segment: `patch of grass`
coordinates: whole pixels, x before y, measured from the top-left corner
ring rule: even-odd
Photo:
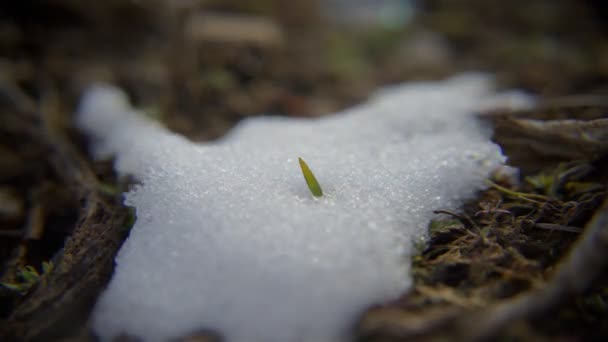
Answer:
[[[43,275],[51,272],[54,265],[50,260],[49,262],[43,261],[42,266],[42,272],[40,273],[32,266],[25,266],[17,270],[17,282],[13,283],[4,282],[0,282],[0,286],[1,285],[11,290],[17,292],[22,295],[25,295],[34,285],[38,283]]]

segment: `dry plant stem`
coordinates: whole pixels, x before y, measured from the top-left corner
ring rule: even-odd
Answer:
[[[12,257],[6,262],[4,275],[2,276],[2,280],[11,282],[15,281],[18,269],[26,265],[26,259],[28,250],[27,243],[30,240],[40,240],[44,232],[44,220],[43,209],[41,205],[34,205],[34,207],[29,211],[27,220],[24,229],[17,232],[19,237],[22,237],[22,241],[14,252]]]
[[[536,316],[553,308],[564,300],[583,292],[589,285],[603,270],[608,264],[608,199],[597,212],[585,229],[585,233],[581,240],[576,244],[555,275],[544,288],[540,288],[519,296],[514,299],[467,317],[458,321],[459,329],[468,340],[482,340],[496,335],[511,322]]]
[[[434,210],[433,213],[436,214],[443,214],[451,216],[459,220],[464,224],[464,223],[468,223],[478,231],[480,231],[479,227],[468,215],[464,214],[459,214],[446,210]]]
[[[541,195],[529,193],[525,193],[514,191],[499,185],[493,182],[488,180],[487,183],[490,186],[512,197],[527,201],[538,204],[542,204],[542,201],[548,201],[549,199],[548,197]],[[534,200],[535,199],[541,200],[540,201]]]
[[[582,107],[585,106],[608,107],[608,97],[600,95],[595,95],[576,95],[566,96],[551,98],[542,99],[538,104],[539,109],[554,108]]]
[[[556,230],[569,232],[576,233],[580,233],[584,230],[582,228],[576,227],[563,225],[548,223],[536,223],[534,226],[537,228],[551,230]]]

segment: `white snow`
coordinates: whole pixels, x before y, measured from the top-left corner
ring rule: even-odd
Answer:
[[[117,266],[113,279],[95,307],[93,318],[94,331],[105,340],[122,333],[152,341],[166,340],[205,329],[217,330],[230,341],[327,341],[345,339],[356,318],[366,307],[399,297],[410,286],[409,267],[412,241],[423,238],[434,209],[456,209],[476,189],[482,188],[485,175],[504,160],[498,147],[489,141],[490,130],[481,126],[471,114],[482,108],[506,102],[492,92],[491,80],[481,75],[464,75],[441,82],[413,83],[386,89],[364,105],[320,119],[302,119],[266,116],[245,120],[222,139],[209,143],[194,143],[161,127],[133,110],[121,90],[103,85],[92,87],[83,97],[77,118],[79,126],[91,137],[97,157],[115,155],[117,172],[133,175],[143,183],[125,194],[126,203],[137,208],[137,221],[116,259]],[[300,156],[311,166],[325,194],[317,200],[309,191],[297,163]]]

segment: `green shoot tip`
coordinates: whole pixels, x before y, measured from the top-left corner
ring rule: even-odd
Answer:
[[[323,194],[321,187],[316,178],[306,163],[303,159],[299,157],[298,160],[305,180],[311,193],[316,197],[321,197]]]

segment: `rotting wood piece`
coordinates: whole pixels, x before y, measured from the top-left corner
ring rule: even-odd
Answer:
[[[503,147],[510,159],[522,159],[516,153],[523,150],[528,154],[532,154],[537,157],[561,160],[595,160],[604,156],[608,153],[608,119],[598,119],[590,121],[568,120],[555,120],[543,121],[527,119],[517,119],[506,116],[497,121],[495,134],[497,139]]]
[[[41,125],[32,126],[41,144],[47,146],[49,151],[48,159],[52,168],[61,179],[63,184],[71,189],[81,205],[79,218],[73,233],[66,241],[62,250],[53,258],[54,266],[51,272],[42,276],[39,283],[34,286],[27,295],[16,304],[8,319],[0,323],[0,341],[42,341],[63,339],[76,336],[80,340],[88,340],[88,317],[96,299],[111,277],[114,265],[114,257],[127,235],[129,227],[125,225],[129,211],[117,201],[104,196],[100,190],[99,181],[91,168],[89,163],[66,137],[65,131],[52,120],[52,113],[57,111],[57,103],[52,97],[50,102],[43,102],[40,106]]]
[[[94,194],[88,194],[80,221],[74,233],[66,242],[64,249],[55,259],[55,267],[50,274],[44,275],[40,283],[24,299],[16,308],[8,319],[0,328],[0,340],[8,341],[17,340],[46,340],[66,337],[81,333],[86,323],[93,304],[99,294],[110,278],[113,268],[113,259],[127,232],[124,226],[126,211],[114,204],[108,203]]]
[[[593,161],[608,157],[608,119],[605,114],[608,107],[608,97],[588,97],[570,98],[566,97],[562,99],[542,100],[531,110],[505,111],[496,111],[482,114],[480,118],[491,122],[494,127],[493,139],[502,147],[504,153],[508,158],[509,165],[518,167],[525,173],[534,172],[560,162],[579,160]],[[583,105],[585,100],[590,101],[587,106]]]

